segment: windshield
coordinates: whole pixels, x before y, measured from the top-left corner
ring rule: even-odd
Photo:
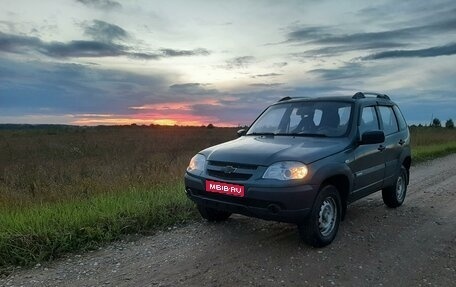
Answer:
[[[283,135],[333,137],[339,137],[346,134],[348,127],[352,109],[352,104],[347,102],[325,101],[318,102],[316,101],[305,101],[301,102],[296,102],[274,105],[268,108],[254,123],[248,131],[247,135]]]

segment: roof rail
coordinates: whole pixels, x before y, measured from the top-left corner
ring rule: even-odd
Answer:
[[[391,99],[385,94],[376,93],[372,92],[357,92],[351,97],[354,99],[359,99],[366,98],[365,94],[366,95],[375,95],[377,99],[378,98],[389,100]]]
[[[286,101],[292,99],[291,97],[287,96],[282,98],[277,102],[279,102]]]
[[[287,96],[282,98],[277,102],[287,101],[293,99],[307,99],[310,97],[291,97]]]

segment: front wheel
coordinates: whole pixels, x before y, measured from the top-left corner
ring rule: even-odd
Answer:
[[[215,209],[200,205],[197,206],[197,207],[200,214],[203,218],[209,221],[217,221],[217,222],[226,220],[227,219],[231,216],[231,213]]]
[[[325,185],[320,191],[316,199],[310,215],[303,224],[298,225],[298,228],[300,236],[306,243],[315,247],[323,247],[330,244],[334,239],[336,237],[339,226],[341,215],[341,202],[340,195],[337,188],[332,185]]]
[[[394,185],[383,189],[382,192],[382,197],[384,202],[388,207],[393,208],[399,207],[404,202],[406,194],[407,188],[407,172],[406,168],[402,166],[400,173],[396,180]]]

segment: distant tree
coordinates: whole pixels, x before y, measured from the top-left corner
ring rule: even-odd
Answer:
[[[452,119],[451,118],[447,120],[445,124],[446,129],[447,128],[452,128],[450,129],[454,128],[454,123]]]
[[[431,127],[441,127],[441,122],[438,118],[435,118],[432,120]]]
[[[423,125],[421,123],[417,126],[419,127],[423,127]]]
[[[215,126],[211,123],[207,125],[208,130],[209,129],[213,129]]]

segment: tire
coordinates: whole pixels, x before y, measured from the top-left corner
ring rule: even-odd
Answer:
[[[385,205],[391,208],[395,208],[401,206],[405,199],[406,194],[407,190],[407,184],[408,180],[406,167],[402,166],[400,172],[400,173],[395,182],[395,185],[382,189],[382,195],[383,201]]]
[[[310,214],[303,224],[298,225],[298,229],[301,239],[311,246],[318,247],[323,247],[328,245],[333,241],[337,234],[340,222],[342,208],[340,195],[338,189],[332,185],[323,186],[317,196]]]
[[[231,215],[232,213],[227,212],[218,210],[200,205],[197,206],[197,207],[200,214],[203,218],[209,221],[214,221],[218,222],[227,220]]]

